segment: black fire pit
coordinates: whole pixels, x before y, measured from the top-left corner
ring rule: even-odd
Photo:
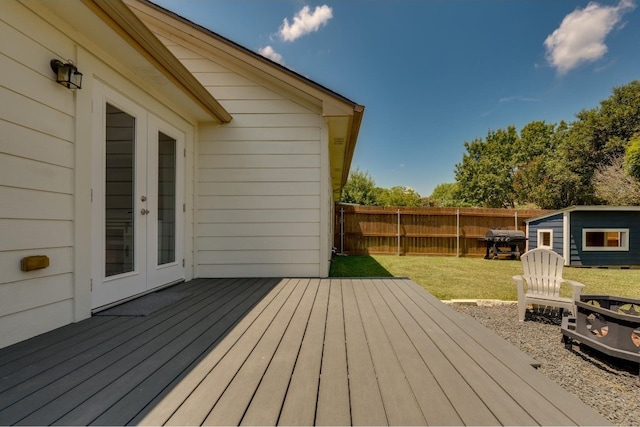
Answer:
[[[640,363],[640,300],[608,295],[581,295],[580,301],[576,302],[577,310],[577,316],[563,317],[561,328],[565,345],[569,348],[574,340],[610,356],[634,362]]]
[[[517,230],[511,230],[490,229],[486,233],[484,238],[478,239],[486,242],[486,250],[485,259],[497,259],[501,255],[506,255],[513,259],[518,259],[524,248],[524,245],[527,240],[523,231]]]

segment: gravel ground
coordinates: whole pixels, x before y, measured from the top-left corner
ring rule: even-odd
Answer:
[[[520,324],[517,319],[517,304],[484,303],[480,302],[476,305],[453,303],[451,307],[472,317],[541,363],[540,371],[617,425],[640,426],[640,386],[638,386],[638,364],[610,358],[574,343],[572,350],[567,350],[561,340],[560,319],[556,313],[528,313],[524,323]]]

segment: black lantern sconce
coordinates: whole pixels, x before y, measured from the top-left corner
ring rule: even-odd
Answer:
[[[81,89],[82,75],[70,59],[66,64],[57,59],[53,59],[50,63],[52,69],[56,74],[56,82],[57,82],[69,89]]]

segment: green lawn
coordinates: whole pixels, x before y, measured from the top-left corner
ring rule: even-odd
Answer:
[[[467,258],[445,257],[375,255],[377,256],[339,256],[334,258],[330,273],[332,277],[409,277],[439,299],[484,299],[517,300],[516,288],[511,276],[522,273],[520,261],[504,260],[486,260],[482,258]],[[573,268],[565,267],[564,278],[581,282],[587,285],[583,293],[592,294],[608,294],[636,298],[640,298],[640,270]]]

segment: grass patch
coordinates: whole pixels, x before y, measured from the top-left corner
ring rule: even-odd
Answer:
[[[337,256],[332,259],[330,276],[335,277],[391,277],[395,276],[380,265],[376,258],[369,256]]]
[[[409,277],[439,299],[484,299],[517,300],[516,288],[511,276],[522,273],[521,262],[516,260],[487,260],[480,258],[431,257],[377,255],[373,256],[356,256],[336,257],[332,263],[331,277]],[[566,268],[564,272],[564,278],[581,282],[587,285],[583,293],[616,295],[632,298],[640,298],[640,270]]]

